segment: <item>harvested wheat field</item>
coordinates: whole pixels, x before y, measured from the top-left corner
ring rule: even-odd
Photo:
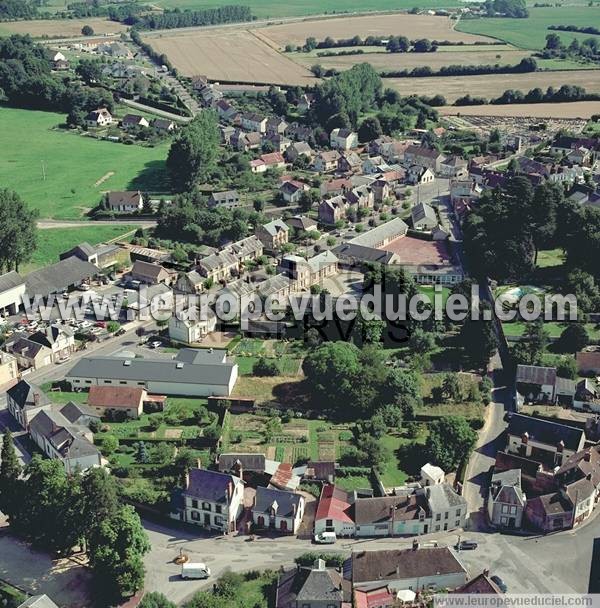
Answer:
[[[554,103],[498,105],[487,105],[456,107],[446,107],[438,108],[441,115],[485,116],[546,118],[588,119],[593,115],[600,114],[600,101],[590,101],[588,102]]]
[[[385,36],[394,35],[405,36],[410,39],[427,38],[433,40],[446,40],[459,42],[492,41],[489,37],[458,32],[452,29],[452,22],[449,18],[427,15],[415,15],[399,13],[392,14],[335,18],[302,21],[265,27],[260,29],[260,33],[269,38],[281,48],[288,44],[300,45],[304,43],[307,37],[315,37],[318,41],[330,36],[335,39],[348,38],[358,35],[364,38],[370,35],[377,36]]]
[[[498,97],[507,89],[521,90],[525,93],[531,89],[538,87],[544,90],[550,86],[557,88],[564,84],[581,86],[591,93],[600,93],[600,70],[574,70],[572,71],[540,72],[520,74],[506,74],[444,77],[432,77],[385,79],[384,85],[397,90],[401,95],[413,94],[431,96],[437,94],[445,96],[448,102],[452,103],[458,98],[468,93],[472,96],[483,97],[487,99]]]
[[[251,32],[243,30],[213,31],[207,32],[197,32],[146,36],[146,40],[157,52],[166,54],[174,66],[183,74],[188,76],[202,74],[213,80],[248,83],[259,83],[289,85],[304,85],[314,84],[315,80],[310,71],[294,62],[255,37]]]
[[[421,53],[368,53],[357,55],[330,57],[316,57],[301,53],[293,53],[294,60],[308,67],[317,63],[327,69],[334,68],[340,70],[346,70],[356,64],[368,62],[378,71],[410,69],[427,66],[436,71],[445,66],[454,65],[474,65],[491,64],[514,65],[530,55],[528,51],[512,50],[495,51],[492,46],[492,50],[468,51]]]
[[[125,26],[120,23],[100,18],[88,18],[86,19],[36,20],[24,21],[6,22],[0,23],[0,34],[6,35],[17,34],[29,34],[35,38],[61,38],[81,36],[81,31],[84,26],[88,25],[92,27],[96,35],[116,34],[127,30],[127,26]]]

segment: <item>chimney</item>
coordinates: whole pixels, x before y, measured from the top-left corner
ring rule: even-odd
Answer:
[[[528,432],[524,432],[522,436],[522,443],[527,445],[529,437],[529,433]]]
[[[485,577],[489,577],[490,571],[490,570],[486,568],[486,569],[483,570],[483,574]]]
[[[40,402],[40,397],[39,393],[35,392],[33,396],[34,400],[34,402],[35,406],[39,406]]]
[[[186,491],[189,487],[190,481],[189,469],[185,474],[185,479],[184,484]]]
[[[233,482],[229,481],[226,488],[226,499],[228,503],[230,502],[232,495],[232,483]]]
[[[233,469],[233,470],[237,477],[241,479],[243,478],[243,469],[241,461],[238,458],[235,463]]]
[[[201,467],[202,469],[201,459],[199,458],[198,457],[196,467],[200,469]]]
[[[584,455],[584,461],[586,462],[590,462],[591,460],[591,450],[587,450]]]
[[[564,441],[562,440],[560,440],[557,445],[557,451],[559,452],[563,452],[564,448]]]

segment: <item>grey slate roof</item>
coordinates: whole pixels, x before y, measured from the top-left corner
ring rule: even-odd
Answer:
[[[464,506],[466,506],[466,500],[452,489],[450,485],[445,483],[426,487],[429,492],[429,502],[431,509],[434,513],[443,512],[449,509]]]
[[[44,594],[30,597],[24,602],[16,608],[59,608],[48,596]]]
[[[222,360],[226,357],[227,349],[209,348],[199,349],[183,348],[179,350],[174,358],[175,360],[192,364],[220,364]]]
[[[21,409],[35,406],[34,394],[39,394],[39,405],[45,405],[50,403],[50,401],[37,385],[30,383],[25,380],[22,380],[7,391],[7,395],[9,395]]]
[[[189,471],[189,482],[187,488],[183,489],[185,494],[192,497],[213,502],[217,502],[225,504],[229,502],[227,496],[228,487],[232,484],[241,483],[240,479],[234,476],[220,472],[203,469],[194,468]]]
[[[0,293],[2,293],[20,285],[21,285],[25,282],[23,278],[20,274],[15,271],[11,271],[0,276]]]
[[[530,365],[525,365],[519,364],[517,368],[516,382],[520,383],[524,383],[544,385],[554,385],[556,380],[556,368],[552,367],[546,367]]]
[[[578,449],[582,438],[585,437],[584,431],[580,429],[555,422],[544,420],[521,414],[512,414],[508,428],[508,434],[521,437],[526,431],[531,439],[549,445],[555,446],[562,440],[566,448],[574,450]]]
[[[175,360],[155,359],[123,359],[108,357],[90,357],[79,360],[67,375],[67,378],[85,378],[164,382],[200,385],[206,384],[217,385],[229,385],[235,363],[214,364],[203,364],[187,363]]]
[[[428,219],[432,221],[437,222],[437,217],[433,208],[428,204],[423,202],[416,205],[412,208],[411,214],[413,222],[414,223],[418,222],[424,219]]]
[[[238,462],[241,464],[243,471],[250,471],[263,473],[265,469],[265,455],[257,453],[240,454],[236,453],[231,453],[227,454],[220,454],[218,461],[218,467],[220,472],[231,471]]]
[[[349,241],[350,244],[366,246],[371,246],[387,238],[395,238],[402,235],[405,235],[408,229],[407,224],[400,218],[395,218],[391,220],[364,233],[363,233]]]
[[[83,417],[100,418],[100,416],[86,404],[78,404],[70,401],[59,410],[62,416],[64,416],[66,420],[72,424],[77,424],[79,419]]]
[[[395,255],[393,252],[383,250],[375,249],[371,247],[355,244],[345,243],[337,246],[332,250],[339,258],[352,263],[363,262],[377,262],[386,265],[390,264]]]
[[[281,219],[276,219],[262,226],[262,227],[266,232],[272,236],[276,236],[280,231],[288,232],[289,228],[287,224]]]
[[[255,504],[252,509],[255,513],[262,513],[269,514],[273,503],[277,502],[277,516],[282,517],[294,517],[299,507],[302,497],[300,494],[272,488],[258,487],[256,490]]]
[[[31,298],[35,295],[46,296],[52,293],[63,291],[69,287],[98,274],[98,268],[91,263],[72,256],[53,264],[32,272],[27,275],[25,279],[27,293]]]
[[[313,569],[306,571],[303,569],[298,576],[299,580],[296,581],[299,587],[296,598],[300,605],[304,602],[341,602],[344,598],[342,587],[342,580],[340,574],[335,571],[325,569],[321,570],[317,569]]]

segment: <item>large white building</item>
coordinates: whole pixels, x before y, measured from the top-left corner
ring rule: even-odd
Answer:
[[[110,385],[141,386],[150,393],[169,395],[183,395],[200,397],[213,396],[230,396],[238,377],[238,366],[222,357],[218,358],[219,351],[182,349],[174,359],[145,359],[139,358],[127,359],[112,357],[90,357],[81,359],[66,375],[66,380],[75,389],[84,389],[94,385]]]

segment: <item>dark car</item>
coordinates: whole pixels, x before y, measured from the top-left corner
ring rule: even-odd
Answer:
[[[455,547],[458,550],[473,550],[477,548],[479,544],[475,541],[471,540],[464,540],[459,543],[456,544]]]
[[[499,576],[495,575],[494,575],[490,577],[490,580],[495,583],[498,588],[504,593],[508,592],[507,591],[507,586],[504,582]]]

